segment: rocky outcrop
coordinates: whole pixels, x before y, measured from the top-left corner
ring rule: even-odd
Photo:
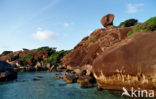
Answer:
[[[93,32],[90,36],[86,37],[76,46],[75,46],[73,50],[62,59],[62,64],[66,66],[67,66],[68,69],[75,69],[77,67],[81,67],[85,65],[92,65],[92,64],[94,60],[98,56],[103,52],[104,52],[106,48],[110,47],[116,43],[121,41],[123,38],[124,40],[129,30],[130,32],[131,28],[131,27],[124,28],[120,28],[113,26],[107,26],[107,28],[103,29],[98,29]]]
[[[114,15],[112,14],[108,14],[104,16],[103,16],[100,22],[101,22],[101,24],[105,27],[110,26],[108,25],[113,25]]]
[[[93,72],[94,76],[96,79],[98,84],[98,88],[109,89],[113,89],[122,90],[122,87],[130,88],[131,87],[151,89],[155,89],[156,87],[156,46],[155,48],[156,42],[156,32],[143,32],[141,33],[137,33],[119,42],[108,48],[102,53],[97,57],[93,63]]]
[[[76,83],[76,82],[78,78],[78,76],[74,74],[69,74],[71,75],[66,75],[63,77],[64,81],[66,81],[68,83]]]
[[[98,58],[103,52],[104,54],[105,50],[109,48],[115,44],[121,41],[127,37],[127,33],[132,29],[132,27],[128,27],[120,28],[113,26],[112,27],[114,17],[115,16],[110,14],[105,16],[101,19],[102,26],[103,24],[106,28],[97,29],[91,33],[91,35],[84,38],[81,41],[78,45],[76,45],[72,51],[64,57],[63,58],[61,61],[64,66],[66,66],[66,69],[72,71],[78,76],[75,80],[74,76],[65,76],[64,80],[69,83],[76,82],[80,83],[80,87],[83,88],[88,88],[93,87],[93,84],[96,83],[92,81],[94,78],[92,74],[92,67],[93,63],[97,57]]]
[[[2,56],[12,53],[14,51],[6,51],[2,52],[1,56]]]
[[[0,81],[7,81],[12,80],[17,78],[17,72],[14,71],[12,66],[9,64],[3,61],[0,61]]]
[[[108,14],[101,19],[101,23],[106,28],[97,29],[91,33],[91,35],[86,37],[82,39],[80,43],[74,47],[74,49],[61,60],[62,64],[69,70],[73,70],[78,75],[77,82],[81,84],[79,85],[83,88],[92,87],[93,83],[92,84],[89,80],[92,74],[93,74],[98,84],[97,90],[105,89],[109,89],[122,90],[122,86],[130,89],[131,87],[150,89],[155,89],[156,87],[156,46],[155,48],[156,42],[156,32],[143,33],[138,33],[133,35],[129,37],[127,37],[127,33],[134,27],[123,27],[119,28],[112,25],[113,23],[114,15]],[[89,66],[89,68],[84,68],[85,66]],[[86,79],[85,77],[87,77],[87,81]]]
[[[104,52],[105,49],[112,46],[113,45],[118,42],[119,42],[127,37],[127,33],[133,28],[131,27],[127,27],[119,28],[115,26],[113,26],[113,22],[114,16],[113,14],[109,14],[105,16],[101,19],[101,23],[104,27],[108,27],[106,28],[97,29],[90,34],[90,36],[88,36],[82,39],[80,43],[74,47],[74,49],[61,60],[62,64],[68,67],[66,68],[72,70],[78,67],[81,67],[85,65],[92,65],[93,61],[95,60],[97,56]]]
[[[60,65],[60,59],[70,51],[68,50],[64,51],[66,50],[56,51],[56,49],[55,48],[45,47],[41,47],[37,49],[27,50],[29,49],[24,49],[20,51],[14,51],[16,52],[9,51],[5,51],[0,55],[0,59],[1,61],[5,61],[12,65],[15,70],[20,71],[44,71],[48,70],[50,71],[54,71],[56,70],[56,66]],[[57,70],[59,71],[59,67]]]

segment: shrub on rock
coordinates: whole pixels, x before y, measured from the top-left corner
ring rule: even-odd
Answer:
[[[129,20],[125,20],[125,21],[120,23],[118,27],[128,27],[136,25],[138,22],[138,20],[136,19],[127,19]]]
[[[129,36],[137,32],[151,32],[156,30],[156,17],[153,17],[149,19],[148,20],[141,24],[137,24],[132,30],[128,32],[127,36]]]

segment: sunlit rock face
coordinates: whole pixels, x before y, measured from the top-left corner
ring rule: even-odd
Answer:
[[[81,67],[88,64],[88,65],[92,65],[93,61],[102,53],[104,52],[104,50],[108,48],[114,44],[121,41],[121,40],[126,38],[127,32],[131,30],[131,27],[121,28],[116,27],[111,25],[112,26],[107,26],[107,28],[97,29],[91,33],[91,35],[81,40],[81,42],[76,45],[73,50],[62,59],[62,64],[66,66],[74,69],[73,67]]]
[[[152,89],[156,88],[156,46],[155,48],[156,42],[156,32],[143,32],[141,33],[137,33],[119,42],[108,48],[95,59],[93,63],[93,73],[95,78],[96,78],[98,85],[99,88],[108,89],[117,89],[122,90],[122,87],[139,87],[148,89]]]
[[[110,25],[113,25],[114,15],[112,14],[108,14],[104,16],[103,16],[101,20],[100,21],[103,26],[106,27]]]
[[[110,47],[116,43],[119,42],[127,37],[127,33],[133,28],[131,27],[124,27],[120,28],[115,26],[113,26],[114,15],[112,14],[108,14],[104,16],[103,16],[100,22],[104,27],[104,28],[97,29],[93,31],[90,35],[90,36],[85,37],[75,46],[73,50],[62,59],[61,62],[63,65],[67,66],[67,69],[73,69],[82,67],[86,65],[92,65],[93,61],[102,53],[105,51],[104,50]]]

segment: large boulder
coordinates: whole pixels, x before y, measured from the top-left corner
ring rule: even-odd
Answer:
[[[104,16],[103,16],[100,22],[101,22],[101,24],[105,27],[107,27],[109,25],[113,25],[114,15],[112,14],[108,14]]]
[[[102,53],[97,57],[93,63],[93,72],[94,76],[96,79],[98,84],[98,88],[109,89],[113,89],[122,90],[122,87],[126,87],[130,89],[130,87],[142,88],[151,89],[155,89],[156,87],[156,39],[156,32],[143,32],[141,33],[137,33],[119,42],[108,48]]]
[[[12,80],[17,78],[17,72],[14,71],[12,66],[9,64],[3,61],[0,61],[0,81],[7,81]]]

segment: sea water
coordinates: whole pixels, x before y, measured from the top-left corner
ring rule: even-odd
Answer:
[[[80,85],[77,83],[71,84],[67,84],[61,79],[55,79],[54,76],[58,73],[44,72],[27,72],[23,73],[18,73],[18,77],[17,80],[6,82],[0,82],[0,99],[119,99],[122,97],[119,95],[114,94],[114,91],[107,90],[99,91],[96,90],[96,87],[92,88],[84,89],[80,88]]]

